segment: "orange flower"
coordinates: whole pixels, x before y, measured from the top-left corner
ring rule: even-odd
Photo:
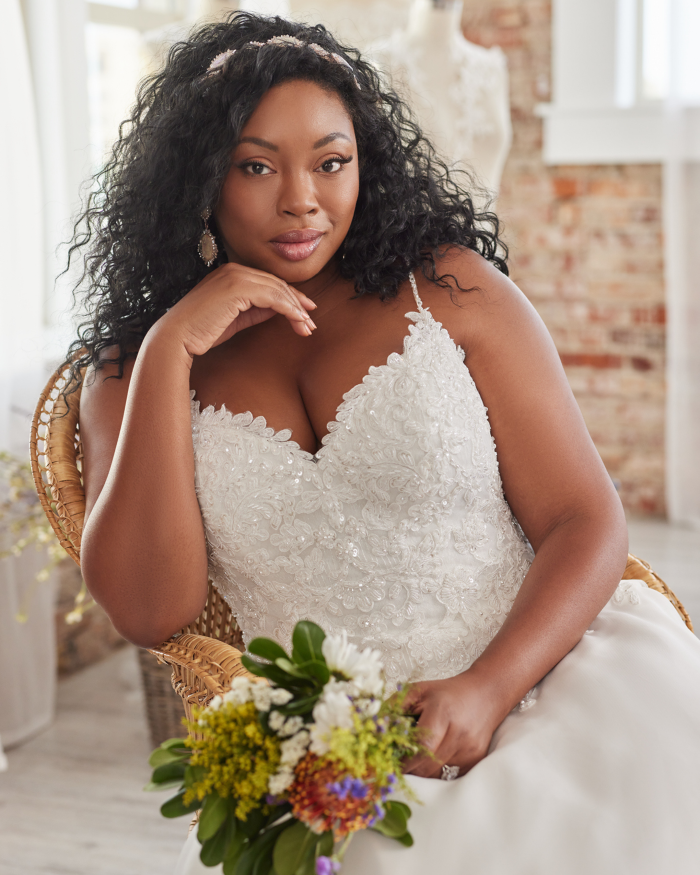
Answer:
[[[318,834],[332,829],[335,842],[355,831],[365,828],[371,824],[382,810],[380,792],[373,782],[364,781],[348,775],[339,764],[320,758],[309,752],[299,763],[295,770],[295,779],[287,793],[294,817],[305,823]]]

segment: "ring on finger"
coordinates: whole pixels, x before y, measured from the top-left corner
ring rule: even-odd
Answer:
[[[443,764],[441,772],[440,779],[444,781],[452,781],[456,779],[459,775],[459,766],[453,765]]]

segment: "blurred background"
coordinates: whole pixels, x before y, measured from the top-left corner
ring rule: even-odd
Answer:
[[[140,793],[149,741],[142,684],[158,684],[82,591],[78,567],[52,552],[26,469],[28,429],[37,397],[71,341],[71,274],[56,278],[65,265],[66,242],[90,176],[100,167],[129,111],[139,79],[161,65],[165,51],[197,22],[237,8],[327,24],[343,41],[368,52],[408,99],[449,163],[470,165],[494,199],[510,251],[511,275],[537,309],[552,334],[584,418],[630,517],[631,550],[649,561],[698,618],[700,614],[700,56],[700,4],[695,0],[321,0],[1,0],[0,127],[0,557],[0,732],[11,768],[0,778],[0,873],[170,873],[185,827],[158,819],[157,800]],[[56,713],[56,675],[62,680]],[[158,693],[167,696],[167,672]]]

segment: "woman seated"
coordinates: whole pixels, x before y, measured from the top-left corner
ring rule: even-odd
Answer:
[[[229,603],[246,640],[266,634],[286,645],[296,621],[305,618],[382,651],[390,684],[413,683],[406,705],[418,714],[432,753],[408,763],[409,780],[423,806],[415,806],[410,850],[368,832],[357,836],[344,863],[344,875],[424,874],[517,875],[691,875],[700,866],[700,645],[665,599],[638,581],[619,582],[628,556],[625,520],[617,495],[586,430],[550,337],[534,309],[510,279],[496,215],[476,212],[466,176],[446,170],[395,94],[383,88],[374,69],[321,28],[236,13],[200,29],[171,50],[165,68],[142,84],[134,111],[86,212],[86,312],[78,341],[90,366],[80,402],[87,510],[81,557],[86,583],[123,635],[140,646],[156,645],[196,618],[205,604],[208,574]],[[194,833],[183,852],[178,873],[203,872]]]

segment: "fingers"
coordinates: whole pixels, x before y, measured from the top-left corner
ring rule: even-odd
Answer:
[[[438,776],[442,766],[439,755],[448,726],[424,712],[418,721],[419,735],[419,742],[425,750],[406,762],[404,768],[405,773],[425,777]]]
[[[281,283],[277,290],[280,307],[272,307],[287,318],[296,332],[303,336],[309,336],[316,327],[308,311],[316,308],[316,304],[308,297],[285,283]]]
[[[302,336],[310,335],[316,326],[309,314],[310,310],[316,309],[316,303],[307,296],[278,278],[260,271],[251,271],[247,278],[255,286],[255,292],[246,296],[249,300],[251,306],[262,308],[266,306],[287,318],[295,331]],[[233,282],[240,283],[240,278],[236,275]]]

